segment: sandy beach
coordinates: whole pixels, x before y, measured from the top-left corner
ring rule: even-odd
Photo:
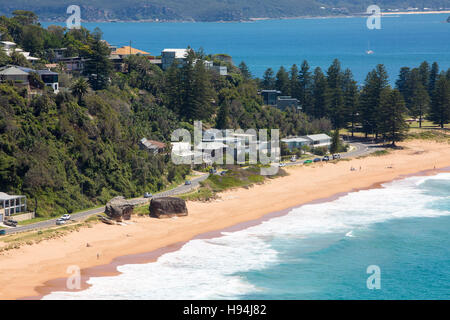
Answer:
[[[63,279],[53,283],[57,288],[62,284],[69,266],[75,265],[81,267],[84,280],[91,275],[101,275],[114,274],[115,268],[119,264],[151,261],[166,251],[176,250],[185,242],[201,234],[216,232],[244,222],[257,221],[270,214],[320,199],[324,199],[355,190],[375,187],[381,183],[424,171],[450,167],[450,144],[416,140],[403,143],[404,149],[392,151],[385,156],[373,156],[334,163],[323,163],[310,166],[287,167],[288,176],[271,180],[264,184],[247,189],[232,190],[221,194],[219,199],[208,203],[188,202],[189,217],[160,220],[146,217],[133,217],[129,225],[123,226],[112,226],[99,223],[90,228],[86,227],[62,237],[4,252],[0,256],[0,299],[14,299],[28,297],[37,297],[52,290],[52,279]],[[351,166],[357,171],[350,171]],[[0,241],[0,246],[6,245]]]

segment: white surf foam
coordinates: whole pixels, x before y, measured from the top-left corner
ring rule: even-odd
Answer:
[[[122,274],[112,277],[99,277],[90,279],[91,288],[80,292],[54,292],[43,298],[48,299],[219,299],[236,298],[240,295],[263,290],[252,285],[239,273],[255,270],[262,270],[280,261],[279,253],[271,246],[271,239],[307,238],[314,234],[333,233],[342,233],[342,237],[353,236],[353,230],[366,228],[372,224],[394,219],[413,217],[434,217],[450,214],[450,211],[439,211],[428,208],[427,204],[439,198],[423,192],[417,185],[429,179],[437,179],[450,180],[450,174],[443,174],[432,177],[413,177],[386,184],[384,188],[368,190],[351,193],[331,202],[307,205],[292,210],[287,215],[266,221],[261,224],[241,231],[224,233],[220,238],[195,240],[189,241],[178,251],[165,254],[154,263],[120,266],[119,270]]]

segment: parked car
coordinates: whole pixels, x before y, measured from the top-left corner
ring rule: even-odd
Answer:
[[[150,193],[146,192],[145,194],[144,192],[144,198],[151,198],[153,195]]]
[[[220,172],[220,176],[221,174],[222,176],[226,174],[228,171],[226,170],[224,170]]]
[[[4,221],[4,224],[8,226],[15,227],[17,227],[18,222],[14,220],[10,220],[12,219]]]
[[[322,160],[323,161],[329,161],[330,160],[329,156],[324,156]]]
[[[189,180],[186,180],[185,183],[185,185],[190,185],[193,183]]]
[[[292,156],[290,160],[292,162],[296,162],[297,161],[297,157],[296,156]]]
[[[56,220],[56,225],[63,225],[67,223],[67,220],[60,218]]]
[[[66,220],[67,221],[71,219],[71,215],[67,214],[64,214],[60,219]]]
[[[309,164],[313,162],[312,160],[306,160],[302,163],[307,164]]]
[[[315,162],[319,162],[323,160],[320,158],[316,158],[312,161]]]
[[[5,235],[6,233],[7,232],[3,229],[1,230],[0,231],[0,235]]]
[[[217,170],[215,169],[210,169],[209,172],[211,174],[216,174],[217,172]]]
[[[284,163],[279,163],[279,167],[284,167],[287,165]]]
[[[333,154],[333,160],[340,159],[341,157],[341,155],[339,154]]]

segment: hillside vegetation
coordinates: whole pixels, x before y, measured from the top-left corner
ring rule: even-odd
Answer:
[[[311,0],[224,0],[129,0],[125,1],[111,0],[80,0],[75,3],[82,7],[82,16],[85,21],[124,20],[183,20],[206,21],[233,21],[246,20],[252,18],[275,18],[305,16],[322,16],[351,14],[365,12],[368,5],[377,4],[385,10],[396,8],[405,9],[412,7],[421,9],[425,7],[435,9],[450,7],[450,0],[433,0],[429,1],[411,0]],[[21,9],[35,11],[43,20],[60,21],[67,19],[66,8],[74,3],[69,0],[39,0],[35,1],[21,0],[12,1],[8,0],[0,0],[0,14],[10,15],[14,10]]]

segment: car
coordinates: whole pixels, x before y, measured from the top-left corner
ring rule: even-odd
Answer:
[[[4,224],[8,226],[15,227],[17,227],[18,222],[14,220],[10,220],[12,219],[4,221]]]
[[[329,161],[330,160],[329,156],[324,156],[322,160],[323,161]]]
[[[7,232],[3,229],[1,230],[0,231],[0,235],[5,235],[6,233]]]
[[[185,185],[190,185],[193,183],[189,180],[186,180],[185,183]]]
[[[333,156],[333,160],[340,159],[341,158],[340,154],[333,154],[332,158]]]
[[[297,158],[296,156],[292,156],[290,160],[292,162],[296,162]]]
[[[144,192],[144,198],[151,198],[153,195],[150,193],[146,192],[145,194]]]
[[[284,167],[287,165],[284,163],[279,163],[279,167]]]
[[[66,220],[66,221],[71,219],[71,216],[68,214],[64,214],[60,219]]]
[[[312,161],[315,162],[320,162],[323,160],[320,158],[316,158]]]
[[[63,225],[67,223],[67,220],[60,218],[56,220],[56,225]]]
[[[307,164],[309,164],[313,162],[312,160],[306,160],[302,163]]]
[[[226,174],[228,171],[226,170],[224,170],[220,172],[220,176],[221,174],[222,176]]]

